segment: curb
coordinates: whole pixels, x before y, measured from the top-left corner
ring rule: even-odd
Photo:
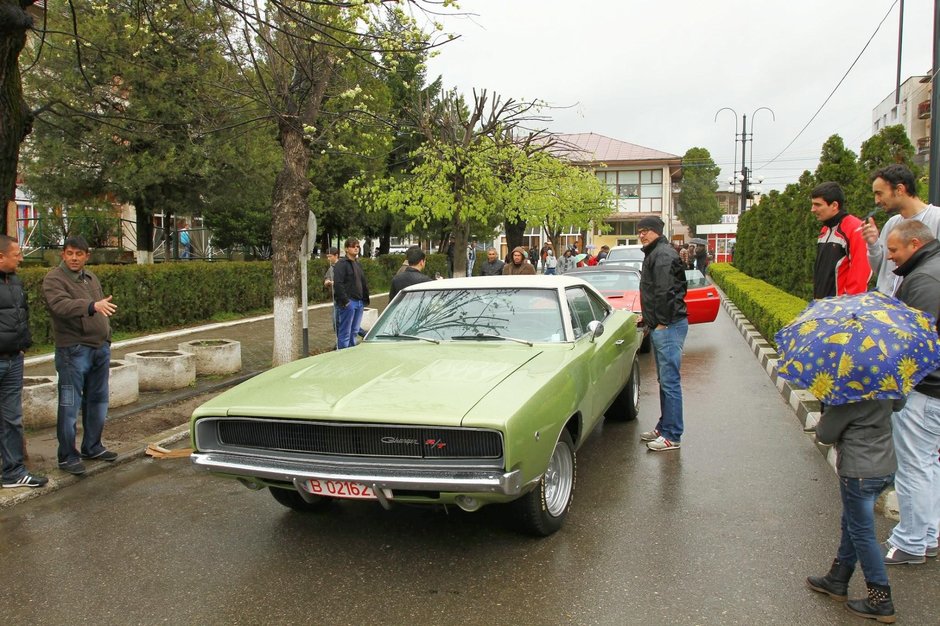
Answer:
[[[837,474],[837,455],[834,447],[820,444],[815,441],[815,427],[821,416],[821,405],[817,398],[805,390],[796,388],[778,374],[777,367],[779,356],[771,345],[717,285],[715,285],[721,296],[722,305],[748,344],[757,359],[775,385],[784,400],[793,410],[804,432],[813,439],[813,444],[826,459],[833,471]],[[888,488],[876,502],[876,510],[880,509],[886,518],[899,521],[897,498],[893,488]]]
[[[162,446],[172,445],[186,438],[190,432],[188,422],[124,447],[114,462],[90,461],[86,464],[87,472],[80,476],[74,476],[60,470],[55,470],[47,475],[49,482],[45,487],[21,491],[7,498],[0,499],[0,510],[12,507],[20,503],[57,491],[62,488],[79,482],[115,466],[121,465],[144,457],[147,447],[151,444]],[[202,388],[192,389],[173,397],[136,406],[126,411],[110,413],[108,418],[125,417],[161,406],[169,402],[177,402],[207,393],[221,391],[258,375],[261,371],[250,371]]]

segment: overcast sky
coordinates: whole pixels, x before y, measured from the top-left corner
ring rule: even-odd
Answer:
[[[782,188],[806,169],[815,170],[822,142],[837,132],[856,153],[871,133],[872,109],[891,93],[895,85],[899,5],[889,0],[460,0],[460,11],[469,15],[444,19],[445,30],[461,37],[441,48],[439,56],[430,61],[429,79],[442,75],[446,85],[467,94],[475,87],[524,100],[540,99],[560,108],[546,112],[554,119],[547,127],[556,133],[592,132],[682,156],[690,146],[706,147],[722,168],[721,189],[733,168],[735,119],[727,110],[714,119],[721,107],[733,107],[739,115],[749,115],[759,107],[771,107],[777,120],[763,110],[754,119],[754,171],[765,178],[764,187]],[[933,0],[906,0],[901,78],[929,73],[932,62]],[[893,3],[894,7],[862,57],[815,121],[775,163],[763,166],[783,149],[810,119],[864,47]],[[736,162],[740,168],[740,143],[736,146]]]

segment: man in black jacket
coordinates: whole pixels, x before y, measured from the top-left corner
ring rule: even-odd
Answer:
[[[368,286],[361,266],[357,259],[360,251],[360,242],[353,237],[345,241],[345,256],[334,265],[333,286],[335,304],[339,309],[339,319],[337,333],[337,350],[355,346],[355,339],[359,332],[364,307],[370,303]]]
[[[417,246],[412,246],[406,252],[406,260],[408,264],[404,271],[400,272],[393,278],[389,295],[389,303],[393,300],[399,291],[409,286],[432,280],[431,278],[422,273],[426,264],[426,256],[423,250]]]
[[[16,241],[5,235],[0,235],[0,457],[2,461],[2,488],[34,487],[42,487],[48,482],[48,478],[31,475],[24,466],[24,446],[22,398],[24,358],[22,352],[31,345],[27,298],[20,279],[15,273],[22,259],[20,248]]]
[[[938,553],[938,523],[940,519],[940,464],[936,461],[940,445],[940,368],[927,375],[908,396],[904,409],[892,416],[893,436],[898,465],[895,481],[900,517],[887,542],[885,561],[887,565],[924,563],[926,556],[936,557]],[[940,314],[940,245],[931,227],[918,220],[905,220],[896,224],[886,238],[887,258],[898,266],[894,271],[901,281],[894,295],[902,302],[936,317]]]
[[[680,370],[683,345],[688,331],[687,307],[684,300],[687,289],[684,267],[678,254],[663,234],[664,222],[656,217],[644,217],[637,223],[637,231],[645,256],[641,271],[640,294],[643,322],[650,334],[660,388],[661,417],[653,430],[642,433],[641,438],[652,451],[678,450],[684,427]]]

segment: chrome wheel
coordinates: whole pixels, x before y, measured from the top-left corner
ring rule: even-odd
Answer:
[[[543,489],[546,512],[553,517],[558,517],[567,510],[574,482],[574,456],[573,451],[567,442],[563,440],[559,440],[555,447],[547,469],[543,477]]]

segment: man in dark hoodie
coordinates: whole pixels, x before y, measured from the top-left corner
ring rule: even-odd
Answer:
[[[661,416],[654,429],[641,434],[641,441],[647,442],[648,449],[659,452],[679,449],[684,427],[680,369],[683,346],[688,330],[687,308],[684,300],[687,289],[684,266],[676,251],[663,234],[664,224],[660,218],[650,216],[642,218],[637,225],[637,231],[645,255],[641,271],[640,294],[643,325],[649,330],[660,389]]]
[[[900,519],[886,543],[885,564],[924,564],[926,556],[936,557],[938,553],[938,521],[940,517],[940,466],[937,456],[940,445],[940,368],[927,375],[912,391],[903,410],[892,415],[893,435],[898,464],[896,483]],[[887,258],[898,266],[894,271],[901,281],[894,295],[903,303],[940,318],[940,245],[930,226],[918,220],[904,220],[895,225],[886,238]]]
[[[811,191],[811,211],[822,226],[817,241],[816,259],[814,269],[814,299],[866,292],[871,274],[866,243],[862,233],[863,222],[859,219],[845,211],[845,196],[841,187],[836,182],[824,182]]]
[[[24,358],[23,353],[31,344],[27,298],[21,281],[15,273],[23,258],[18,242],[7,236],[0,234],[0,460],[2,464],[2,488],[36,488],[44,486],[48,481],[47,477],[31,475],[26,469],[24,463],[24,444],[22,399]]]

